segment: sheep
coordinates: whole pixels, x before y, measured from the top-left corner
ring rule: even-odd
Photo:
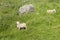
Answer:
[[[52,10],[47,10],[47,13],[52,13],[50,14],[55,13],[56,13],[56,10],[54,9]]]
[[[25,29],[27,29],[26,23],[20,23],[19,21],[15,22],[17,23],[17,26],[18,30]]]
[[[31,11],[31,12],[34,11],[34,6],[31,4],[27,4],[29,5],[25,5],[19,8],[19,14],[21,15],[22,14],[27,13]]]

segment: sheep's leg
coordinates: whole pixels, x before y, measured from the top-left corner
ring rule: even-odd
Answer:
[[[16,28],[19,30],[20,30],[18,27]]]
[[[26,29],[24,26],[23,29]]]
[[[23,29],[27,30],[26,27],[23,27]]]
[[[19,30],[21,30],[20,26],[18,29]]]
[[[27,27],[25,27],[23,28],[27,30]]]

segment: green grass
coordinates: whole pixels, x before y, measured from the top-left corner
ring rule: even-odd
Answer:
[[[0,40],[60,40],[60,0],[29,0],[26,2],[21,1],[23,0],[0,0]],[[31,3],[35,6],[35,12],[31,13],[31,12],[28,14],[21,16],[21,19],[18,14],[19,7],[25,4],[27,4]],[[16,21],[25,22],[27,23],[27,30],[21,30],[19,31],[16,26]],[[49,14],[45,11],[49,9],[55,9],[58,11],[54,14]]]

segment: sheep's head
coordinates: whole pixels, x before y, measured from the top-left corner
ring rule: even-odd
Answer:
[[[20,22],[18,21],[15,23],[20,24]]]
[[[53,8],[54,12],[56,12],[55,8],[54,10]]]

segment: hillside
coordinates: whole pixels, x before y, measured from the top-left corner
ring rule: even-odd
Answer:
[[[60,40],[60,0],[25,0],[27,1],[23,0],[0,0],[0,40]],[[24,15],[23,14],[20,18],[18,14],[19,12],[18,13],[19,7],[20,7],[26,4],[33,4],[35,8],[35,12],[31,12],[28,14]],[[16,26],[16,21],[24,22],[27,23],[27,30],[21,30],[19,31]],[[45,11],[49,9],[55,9],[58,11],[54,14],[49,14]]]

